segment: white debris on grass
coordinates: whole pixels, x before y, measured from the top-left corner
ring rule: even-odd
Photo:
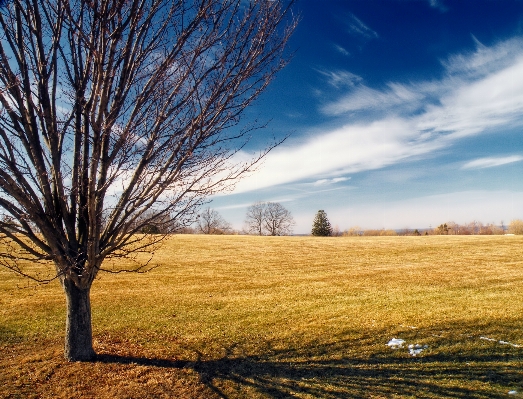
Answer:
[[[429,345],[413,344],[408,345],[409,354],[414,357],[421,354],[425,350],[429,348]],[[406,343],[405,339],[397,338],[393,338],[386,344],[392,349],[398,349],[403,348]],[[522,348],[523,345],[515,344],[507,341],[499,340],[491,338],[484,336],[480,336],[479,339],[497,343],[503,345],[508,345],[517,348]],[[518,391],[510,391],[509,394],[513,395],[518,394]],[[433,334],[432,336],[442,337]],[[474,336],[467,335],[467,337],[472,337]]]
[[[522,345],[514,344],[509,342],[503,341],[498,341],[499,343],[504,345],[508,345],[518,348],[522,347]]]
[[[412,356],[416,356],[422,353],[423,351],[424,350],[428,348],[428,344],[423,346],[419,344],[411,344],[407,347],[409,348],[409,352]]]
[[[510,395],[517,395],[518,393],[518,391],[514,390],[512,390],[507,393]]]
[[[481,338],[479,339],[488,341],[492,342],[496,342],[497,340],[490,338],[482,336],[479,337]]]
[[[493,339],[488,337],[480,336],[480,339],[492,342],[496,342],[503,345],[508,345],[517,348],[523,347],[523,345],[514,344],[506,341]]]
[[[426,345],[422,346],[421,344],[410,344],[409,346],[408,344],[409,353],[410,355],[415,356],[419,355],[420,354],[429,347]],[[398,338],[392,338],[386,345],[393,349],[398,349],[403,348],[406,342],[405,340]]]
[[[405,340],[397,338],[392,338],[388,343],[387,345],[393,349],[395,349],[402,348],[405,343]]]

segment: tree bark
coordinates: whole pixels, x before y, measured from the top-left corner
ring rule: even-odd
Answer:
[[[91,318],[90,295],[90,286],[86,289],[81,289],[76,286],[73,281],[66,278],[62,282],[66,297],[67,316],[66,317],[65,350],[65,358],[70,361],[89,361],[94,359],[96,355],[92,345],[92,331]]]

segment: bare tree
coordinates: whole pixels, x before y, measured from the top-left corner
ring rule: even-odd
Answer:
[[[523,220],[517,219],[513,220],[512,220],[509,225],[508,230],[510,234],[521,235],[523,234]]]
[[[246,231],[251,234],[260,235],[264,235],[264,214],[266,203],[262,202],[258,202],[248,207],[245,222],[246,227]]]
[[[448,234],[454,235],[458,235],[460,230],[460,226],[456,223],[452,221],[451,221],[447,223],[448,227]]]
[[[292,234],[292,229],[295,223],[293,218],[290,212],[284,207],[280,203],[268,202],[265,207],[263,216],[264,220],[264,226],[266,231],[268,235],[275,236],[289,235]]]
[[[11,0],[0,14],[0,214],[0,230],[2,265],[22,275],[34,278],[22,266],[26,261],[48,263],[52,272],[46,280],[58,278],[65,292],[67,306],[65,356],[71,360],[88,360],[93,358],[89,289],[100,270],[118,271],[102,267],[107,259],[133,256],[136,252],[151,251],[163,235],[137,233],[158,225],[164,231],[173,231],[194,221],[194,212],[207,196],[229,187],[263,157],[273,144],[246,163],[234,163],[234,156],[245,144],[254,126],[238,127],[243,110],[253,102],[285,64],[282,53],[296,22],[288,17],[291,0],[194,0],[180,1],[158,0],[99,1],[83,0]],[[143,270],[147,263],[139,263],[135,270]]]
[[[228,222],[224,220],[222,216],[216,211],[210,208],[206,208],[199,216],[197,223],[197,232],[204,234],[226,234],[232,232],[231,226]]]
[[[246,225],[246,231],[251,234],[260,235],[266,235],[279,236],[292,234],[292,229],[295,223],[291,213],[279,203],[267,202],[257,202],[249,207],[247,211],[245,223]]]
[[[363,235],[363,233],[362,229],[358,226],[354,226],[343,232],[343,236],[359,236]]]

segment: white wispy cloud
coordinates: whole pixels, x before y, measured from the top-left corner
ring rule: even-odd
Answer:
[[[490,157],[482,158],[467,162],[467,163],[462,166],[462,169],[478,169],[495,167],[521,161],[523,160],[523,156],[513,155],[514,156],[496,157]]]
[[[429,0],[429,3],[430,7],[434,8],[442,12],[444,12],[448,11],[448,9],[443,3],[441,0]]]
[[[451,55],[447,60],[441,61],[446,73],[442,79],[436,80],[404,83],[398,82],[390,82],[381,90],[371,88],[357,81],[351,80],[353,87],[345,94],[321,107],[321,111],[327,115],[337,116],[356,111],[378,110],[403,114],[414,111],[425,111],[426,120],[435,119],[443,121],[441,117],[434,118],[439,111],[445,113],[449,111],[459,119],[463,117],[463,106],[472,112],[488,110],[498,115],[511,113],[515,107],[519,109],[523,83],[521,72],[523,65],[523,39],[519,37],[502,42],[492,47],[486,47],[477,42],[475,52]],[[504,105],[509,105],[510,109],[503,111]],[[322,71],[324,75],[329,71]],[[455,109],[456,104],[460,109]]]
[[[354,35],[361,36],[367,39],[373,39],[379,37],[378,33],[373,30],[353,14],[348,14],[346,23],[347,23],[349,33]]]
[[[522,57],[523,45],[523,38],[516,37],[500,42],[494,46],[488,47],[484,45],[474,36],[472,38],[477,47],[472,51],[452,55],[441,61],[449,76],[456,76],[461,79],[467,78],[472,79],[480,78],[505,68],[508,65],[514,64],[518,58]]]
[[[320,179],[314,182],[313,185],[316,186],[323,186],[330,185],[345,181],[349,180],[351,178],[343,177],[335,177],[337,178],[325,179]]]
[[[345,56],[350,56],[350,52],[343,47],[337,44],[335,44],[333,45],[335,50]]]
[[[455,82],[456,88],[439,97],[441,105],[436,106],[432,105],[427,106],[425,112],[416,119],[420,130],[429,130],[435,133],[442,133],[452,135],[458,138],[488,130],[496,127],[513,125],[521,123],[521,117],[523,110],[523,56],[511,65],[487,75],[480,79],[470,82]]]
[[[378,169],[415,156],[431,152],[445,144],[437,140],[425,140],[419,137],[414,125],[409,121],[398,118],[390,118],[368,124],[346,125],[334,130],[314,136],[303,142],[292,140],[274,150],[268,155],[259,171],[238,183],[235,192],[248,191],[291,182],[301,181],[315,177],[332,178],[367,170]],[[242,155],[247,158],[247,154]]]
[[[316,69],[319,73],[327,78],[328,84],[336,88],[351,87],[355,86],[355,85],[363,80],[361,77],[348,71],[344,70],[339,70],[333,71]]]
[[[240,182],[237,187],[237,192],[247,191],[298,181],[330,179],[366,170],[378,169],[416,157],[427,156],[435,151],[448,147],[461,138],[502,128],[509,128],[523,124],[523,38],[515,38],[488,48],[478,44],[475,52],[453,55],[443,62],[446,73],[442,79],[407,83],[391,82],[382,91],[361,85],[354,75],[338,73],[324,74],[335,84],[349,93],[326,105],[320,110],[341,120],[347,115],[352,118],[352,111],[373,112],[379,116],[372,122],[346,122],[335,128],[318,129],[308,132],[307,138],[290,140],[270,153],[260,171]]]
[[[426,97],[426,93],[413,86],[398,84],[400,83],[389,83],[386,90],[378,90],[370,88],[364,85],[359,85],[352,91],[338,100],[330,103],[322,107],[321,110],[325,114],[334,116],[343,114],[348,112],[365,110],[366,111],[379,109],[385,111],[398,106],[411,108],[419,106],[420,101]],[[353,85],[359,81],[352,79],[350,81]],[[327,76],[327,71],[323,73]],[[341,79],[344,77],[337,75]],[[339,86],[343,82],[338,82]]]

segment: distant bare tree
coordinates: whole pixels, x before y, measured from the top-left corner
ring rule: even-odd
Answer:
[[[267,202],[263,213],[263,217],[264,227],[268,235],[275,236],[279,236],[288,235],[292,234],[292,229],[295,223],[290,211],[289,211],[279,203]]]
[[[266,235],[279,236],[292,234],[292,229],[295,223],[291,213],[279,203],[269,202],[257,202],[249,207],[247,210],[245,223],[247,232],[251,234],[260,235]]]
[[[468,229],[470,230],[472,235],[476,235],[479,234],[480,230],[480,224],[478,221],[474,220],[474,221],[469,223],[468,225]]]
[[[193,221],[195,211],[209,195],[228,188],[258,162],[275,143],[246,162],[234,163],[234,155],[244,146],[255,126],[238,127],[243,111],[255,100],[285,63],[282,52],[296,23],[293,18],[285,28],[292,0],[125,0],[92,1],[88,0],[14,0],[6,2],[0,13],[0,212],[0,234],[3,265],[19,274],[36,279],[24,270],[21,264],[31,262],[48,262],[52,273],[47,280],[58,278],[65,292],[67,307],[65,357],[70,360],[89,360],[95,356],[92,344],[90,290],[99,270],[116,271],[102,266],[107,258],[134,257],[140,251],[150,253],[164,236],[155,234],[136,234],[145,231],[174,231]],[[140,261],[136,270],[142,270],[146,264]]]
[[[362,229],[358,226],[354,226],[343,232],[343,236],[359,236],[363,235],[363,233]]]
[[[519,235],[523,235],[523,220],[517,219],[513,220],[512,220],[509,225],[508,230],[509,233]]]
[[[448,230],[449,234],[456,235],[458,235],[460,230],[460,226],[454,222],[452,221],[451,221],[447,223],[448,226]]]
[[[490,230],[492,235],[501,235],[505,234],[505,231],[503,226],[502,225],[502,224],[498,226],[491,223],[487,226],[489,230]]]
[[[210,208],[206,208],[200,214],[197,223],[197,232],[204,234],[226,234],[232,232],[231,226],[228,222],[224,220],[222,216],[216,211]]]
[[[264,235],[264,214],[266,203],[262,202],[257,202],[250,206],[247,210],[245,222],[246,227],[246,231],[251,234],[258,235]]]
[[[162,215],[161,217],[157,216],[157,217],[151,220],[151,215],[146,211],[142,216],[142,217],[136,220],[137,225],[141,226],[139,232],[143,234],[167,234],[174,231],[178,232],[183,226],[175,226],[169,215]],[[142,223],[145,219],[146,223]]]

